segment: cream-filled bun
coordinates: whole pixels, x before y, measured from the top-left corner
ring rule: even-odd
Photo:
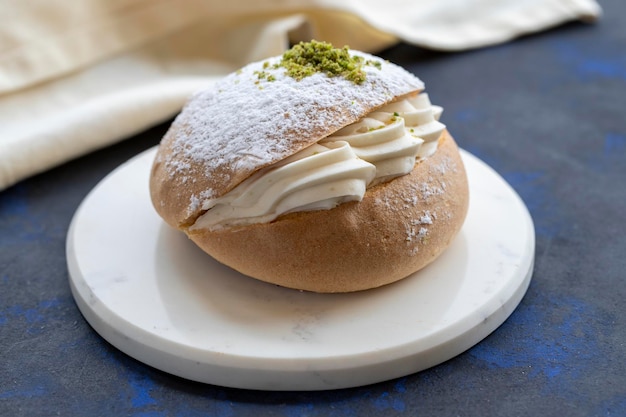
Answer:
[[[405,278],[430,263],[449,246],[464,222],[469,200],[466,175],[457,145],[439,120],[442,108],[432,105],[421,80],[398,66],[368,54],[315,41],[298,44],[283,55],[250,64],[191,97],[160,143],[149,180],[153,207],[168,224],[186,233],[196,244],[215,259],[251,277],[285,287],[318,292],[350,292],[378,287]]]

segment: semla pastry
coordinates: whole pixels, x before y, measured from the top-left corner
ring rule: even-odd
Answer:
[[[397,65],[365,53],[314,41],[296,45],[282,55],[248,65],[191,97],[166,134],[157,151],[150,177],[150,193],[155,210],[170,225],[186,233],[193,242],[220,262],[248,276],[277,285],[316,292],[348,292],[378,287],[405,278],[435,260],[450,244],[462,226],[468,207],[468,183],[458,147],[439,119],[442,108],[432,105],[421,81]]]

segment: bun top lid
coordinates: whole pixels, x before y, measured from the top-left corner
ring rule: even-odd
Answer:
[[[420,91],[425,87],[419,79],[402,68],[372,55],[344,48],[333,48],[330,44],[314,41],[298,44],[280,56],[250,64],[218,81],[209,88],[198,92],[190,98],[162,140],[156,155],[150,180],[151,198],[156,209],[166,222],[175,227],[190,226],[212,200],[225,194],[258,170],[271,165],[315,143],[388,103]]]

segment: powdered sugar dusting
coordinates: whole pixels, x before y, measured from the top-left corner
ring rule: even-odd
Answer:
[[[422,182],[406,182],[400,190],[392,194],[387,194],[375,200],[376,204],[383,206],[385,210],[390,210],[397,213],[404,213],[405,244],[410,255],[416,255],[419,251],[420,246],[427,245],[429,238],[429,228],[438,221],[448,221],[453,216],[450,212],[443,210],[439,212],[426,209],[416,212],[415,208],[419,206],[427,206],[432,199],[445,193],[447,188],[445,180],[450,173],[456,172],[459,168],[453,159],[444,155],[435,162],[428,163],[427,178]]]
[[[276,57],[249,65],[221,80],[209,89],[197,93],[190,99],[164,139],[160,150],[167,179],[181,198],[188,200],[189,204],[182,216],[186,219],[196,214],[205,200],[219,197],[229,191],[257,170],[277,162],[347,125],[356,121],[372,110],[389,102],[398,97],[423,89],[423,82],[400,67],[365,53],[350,51],[369,60],[380,62],[381,66],[363,66],[367,79],[358,85],[341,77],[331,77],[318,73],[298,81],[286,75],[283,67],[273,68],[281,57]],[[192,187],[184,187],[193,177],[199,183]],[[205,187],[201,193],[196,190]]]

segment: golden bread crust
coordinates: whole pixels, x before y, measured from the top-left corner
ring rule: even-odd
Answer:
[[[375,288],[404,278],[427,265],[448,247],[461,228],[467,212],[469,198],[467,178],[458,148],[452,137],[445,131],[439,140],[439,148],[435,154],[417,164],[411,173],[368,189],[362,201],[342,204],[333,209],[283,215],[271,223],[250,225],[215,231],[203,230],[185,231],[199,247],[219,261],[251,277],[281,286],[323,293],[346,292]]]

